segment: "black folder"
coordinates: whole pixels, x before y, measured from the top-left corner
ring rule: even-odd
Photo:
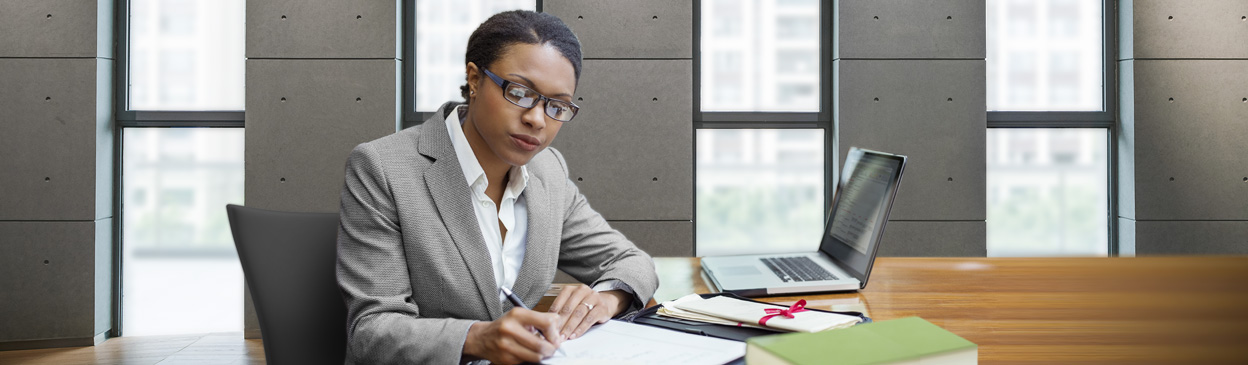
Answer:
[[[643,309],[624,319],[629,322],[668,329],[688,333],[738,341],[744,341],[750,337],[775,334],[788,333],[788,331],[783,331],[750,327],[741,327],[716,324],[660,316],[657,312],[661,305],[656,305],[651,307]],[[860,312],[850,311],[830,311],[810,308],[806,310],[840,314],[859,317],[865,324],[873,320]],[[702,298],[707,299],[719,296],[724,296],[736,299],[758,303],[771,304],[728,293],[714,293],[710,294],[700,294]]]

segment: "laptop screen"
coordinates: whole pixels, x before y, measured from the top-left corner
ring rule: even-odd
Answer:
[[[859,279],[863,280],[869,270],[891,206],[905,162],[905,156],[885,154],[853,148],[847,157],[833,204],[820,249]]]

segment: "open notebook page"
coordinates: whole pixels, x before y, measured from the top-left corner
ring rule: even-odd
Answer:
[[[664,329],[613,320],[594,326],[579,338],[564,342],[560,347],[567,355],[556,355],[543,360],[542,364],[676,364],[685,365],[708,364],[723,364],[743,356],[745,352],[745,344],[740,342],[690,334]]]

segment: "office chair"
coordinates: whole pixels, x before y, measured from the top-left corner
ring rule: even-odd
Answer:
[[[346,309],[336,281],[336,242],[339,220],[337,213],[300,213],[271,211],[230,204],[226,208],[235,243],[260,324],[266,360],[270,364],[342,364],[345,356],[346,334]]]

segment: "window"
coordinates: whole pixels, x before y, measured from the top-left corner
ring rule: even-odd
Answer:
[[[243,331],[243,277],[232,241],[224,204],[243,204],[244,40],[245,1],[241,0],[132,0],[119,3],[117,12],[122,50],[118,58],[117,119],[121,161],[118,167],[117,193],[121,198],[117,223],[121,238],[120,302],[113,307],[120,312],[120,329],[126,336]]]
[[[697,132],[696,163],[697,238],[699,255],[745,254],[766,252],[809,251],[817,248],[824,220],[824,131],[819,129],[703,129]]]
[[[239,128],[126,128],[122,137],[125,142],[122,168],[123,226],[123,326],[127,336],[243,331],[243,279],[224,209],[225,204],[243,202],[243,130]]]
[[[987,251],[989,256],[1105,256],[1115,254],[1111,228],[1113,224],[1111,175],[1114,134],[1113,87],[1112,65],[1112,13],[1105,2],[1070,0],[987,0],[987,90],[989,131],[987,135]]]
[[[1104,107],[1104,76],[1105,70],[1103,4],[1098,1],[1074,0],[987,0],[987,25],[988,111],[1101,111]]]
[[[467,41],[472,32],[491,15],[508,10],[537,10],[536,0],[475,0],[469,1],[415,0],[415,52],[413,57],[415,84],[415,111],[431,112],[447,101],[463,101],[459,87],[466,82],[464,72]]]
[[[987,137],[988,165],[987,188],[988,235],[987,250],[989,256],[1040,256],[1061,255],[1108,256],[1108,143],[1107,130],[1095,128],[1081,129],[1017,129],[999,128],[989,130]]]
[[[822,93],[831,80],[824,73],[831,68],[830,48],[821,48],[821,41],[829,39],[830,6],[814,0],[703,0],[695,3],[695,61],[695,252],[696,256],[813,250],[818,246],[830,195],[828,184],[835,161],[829,161],[831,130],[830,98]]]
[[[702,111],[820,112],[820,1],[736,0],[703,0],[701,4],[700,48],[703,56],[700,83]]]
[[[128,35],[129,67],[128,110],[242,110],[244,102],[244,2],[240,0],[213,1],[209,0],[176,0],[172,1],[134,0],[130,2],[130,31]]]

